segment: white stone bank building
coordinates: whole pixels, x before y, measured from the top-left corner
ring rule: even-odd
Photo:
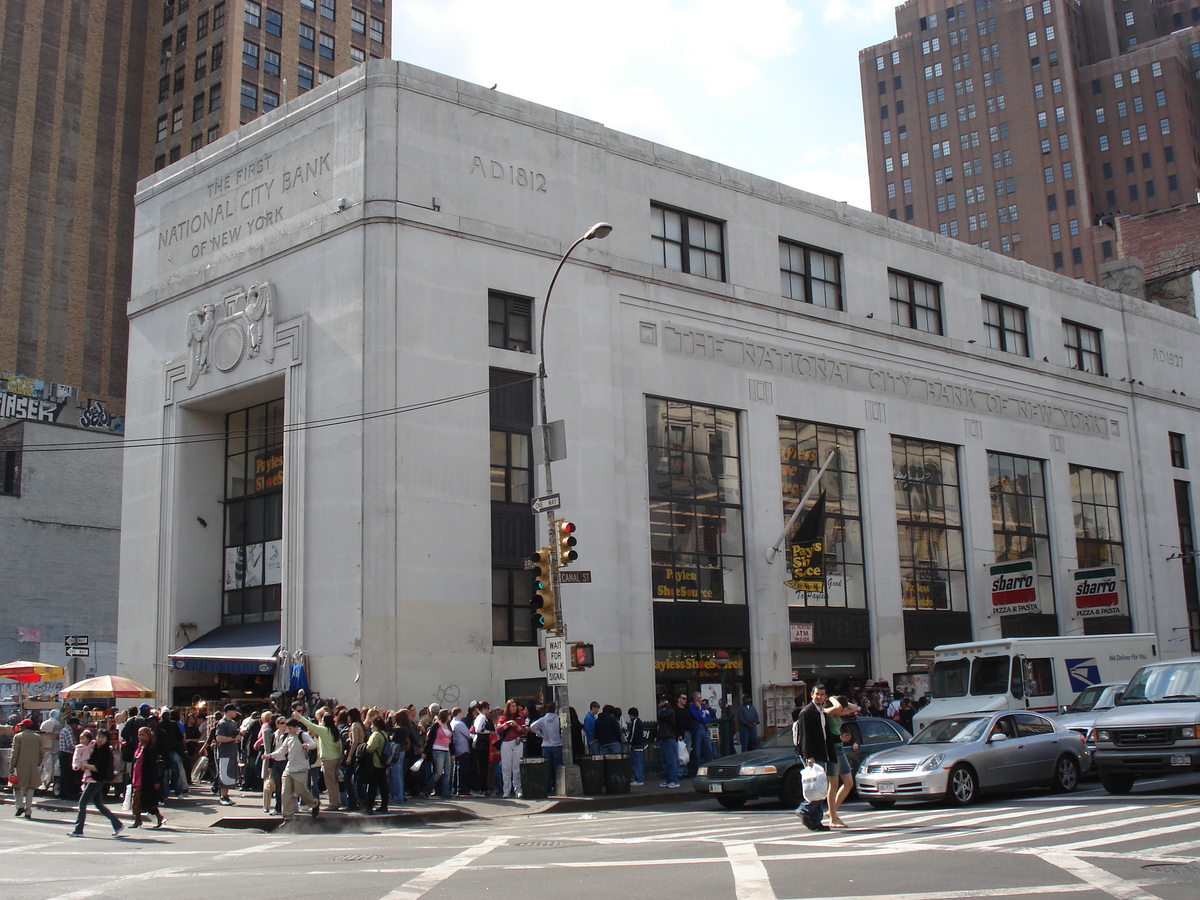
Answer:
[[[545,540],[546,522],[529,504],[543,492],[535,374],[544,348],[549,419],[564,419],[567,457],[553,464],[561,515],[578,525],[579,570],[592,579],[562,588],[568,639],[594,644],[595,667],[571,677],[571,699],[651,708],[658,695],[717,687],[716,652],[728,652],[727,693],[816,677],[844,689],[881,679],[904,683],[940,643],[1014,635],[1154,631],[1164,655],[1189,654],[1198,644],[1191,448],[1200,442],[1200,324],[1187,317],[565,114],[396,61],[370,61],[143,181],[137,199],[120,572],[119,668],[173,700],[264,697],[301,661],[313,690],[346,703],[387,706],[535,695],[540,682],[527,558]],[[825,460],[823,515],[802,513],[799,535],[769,565],[765,557]],[[541,348],[538,331],[547,284],[564,250],[596,221],[612,223],[612,235],[580,245],[557,278]]]

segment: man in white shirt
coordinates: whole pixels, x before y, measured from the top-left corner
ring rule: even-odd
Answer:
[[[489,717],[490,705],[488,701],[480,701],[476,706],[478,712],[471,728],[474,782],[472,796],[483,797],[487,791],[489,777],[491,737],[495,730]]]

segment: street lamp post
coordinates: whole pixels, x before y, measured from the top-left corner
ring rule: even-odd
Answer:
[[[583,241],[606,238],[614,227],[607,222],[598,222],[592,226],[567,249],[560,259],[548,287],[544,300],[538,338],[539,356],[538,376],[539,390],[539,407],[542,435],[545,495],[553,494],[552,471],[551,435],[546,403],[545,332],[546,319],[552,292],[558,276],[570,255]],[[560,731],[563,736],[563,764],[559,773],[559,785],[554,786],[560,794],[577,795],[583,791],[578,767],[574,762],[570,726],[568,685],[554,685],[554,696],[560,719]],[[551,568],[551,578],[556,626],[561,632],[565,630],[562,606],[560,574],[558,566],[557,541],[553,510],[546,510],[548,539],[554,563]]]

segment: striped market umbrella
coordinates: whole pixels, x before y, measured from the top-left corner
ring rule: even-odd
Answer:
[[[53,665],[22,660],[17,660],[4,665],[0,666],[0,676],[22,683],[27,684],[56,680],[64,677],[64,671],[62,667]]]
[[[59,691],[59,696],[63,698],[76,699],[138,698],[152,698],[156,696],[155,691],[131,679],[118,676],[105,675],[89,678],[71,685]]]

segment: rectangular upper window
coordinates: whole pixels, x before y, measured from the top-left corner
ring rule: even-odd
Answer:
[[[1186,448],[1186,440],[1184,435],[1179,433],[1169,432],[1170,448],[1170,455],[1172,467],[1184,469],[1188,468]]]
[[[261,4],[255,0],[245,0],[244,9],[244,20],[246,25],[256,28],[260,27],[262,10]]]
[[[532,352],[532,298],[515,295],[493,290],[488,293],[489,315],[489,346],[522,352]]]
[[[833,309],[842,309],[840,266],[841,256],[805,245],[781,239],[779,243],[782,295],[791,299]]]
[[[988,347],[1022,356],[1028,356],[1027,314],[1024,308],[995,299],[983,297],[985,331]]]
[[[917,277],[889,270],[889,286],[892,323],[898,325],[929,333],[942,334],[940,285]]]
[[[1100,330],[1067,320],[1063,320],[1066,357],[1068,366],[1077,370],[1095,374],[1103,374],[1101,335]]]
[[[652,261],[655,265],[720,281],[725,281],[723,239],[723,223],[691,213],[652,203]]]

